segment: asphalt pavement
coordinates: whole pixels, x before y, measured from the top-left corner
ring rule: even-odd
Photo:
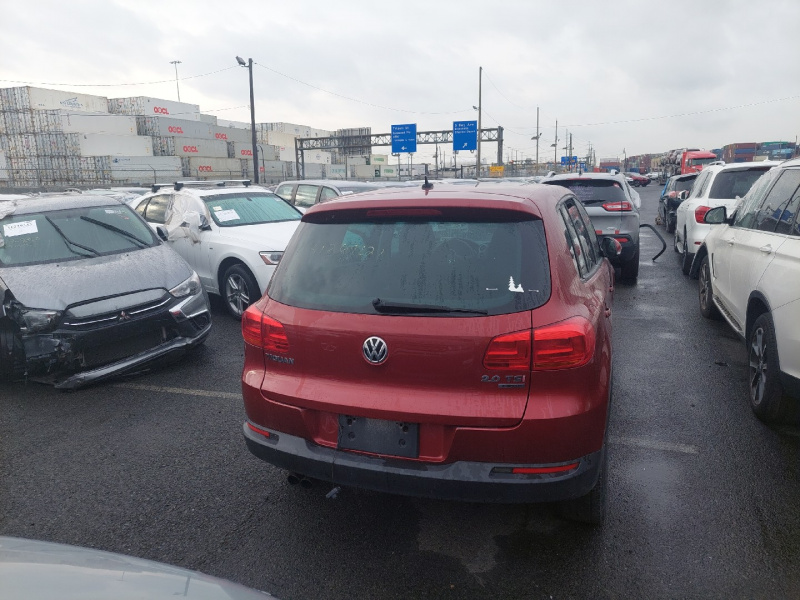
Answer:
[[[745,346],[723,322],[705,320],[698,311],[697,282],[682,275],[670,240],[663,256],[650,260],[662,247],[655,234],[643,229],[640,274],[637,284],[617,284],[614,308],[614,394],[609,433],[610,464],[608,517],[602,529],[561,521],[551,505],[505,506],[430,501],[344,488],[334,501],[325,497],[331,486],[319,485],[309,490],[287,484],[285,474],[249,455],[240,429],[244,418],[239,381],[243,353],[239,325],[215,304],[213,331],[205,347],[173,366],[66,394],[38,384],[0,384],[0,534],[87,546],[161,561],[227,578],[286,599],[415,598],[800,598],[800,426],[766,427],[754,417],[748,405]],[[659,186],[641,188],[643,222],[655,223]]]

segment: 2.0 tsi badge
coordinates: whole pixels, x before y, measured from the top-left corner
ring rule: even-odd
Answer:
[[[366,339],[362,346],[363,355],[370,364],[379,365],[386,361],[388,354],[388,348],[386,343],[381,337],[373,336]]]

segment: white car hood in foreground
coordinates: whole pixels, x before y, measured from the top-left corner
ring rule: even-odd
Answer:
[[[158,562],[87,548],[9,537],[0,537],[0,597],[5,599],[48,600],[146,600],[182,598],[209,600],[267,600],[273,596],[231,582]]]

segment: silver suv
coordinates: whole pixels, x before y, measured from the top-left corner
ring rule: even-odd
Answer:
[[[621,279],[635,281],[638,277],[640,251],[639,247],[640,209],[641,201],[639,195],[627,182],[625,175],[600,173],[564,173],[543,179],[541,183],[551,185],[557,185],[567,188],[574,193],[585,208],[591,220],[597,235],[612,238],[621,243],[622,251],[618,257],[612,258],[612,265],[621,268]]]

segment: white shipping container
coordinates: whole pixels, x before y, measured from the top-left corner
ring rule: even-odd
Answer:
[[[370,164],[375,165],[383,166],[388,164],[388,155],[382,155],[374,154],[370,156]]]
[[[212,138],[230,142],[252,142],[252,138],[251,131],[249,127],[246,130],[229,127],[212,126]]]
[[[250,131],[251,125],[249,122],[244,122],[228,120],[217,118],[217,125],[221,127],[241,129],[245,129]],[[258,129],[258,123],[257,126]]]
[[[187,120],[200,121],[200,114],[199,105],[185,103],[149,97],[129,97],[127,98],[116,98],[108,100],[108,112],[119,114],[124,114],[142,116],[157,116],[170,117]]]
[[[104,97],[70,92],[25,86],[23,87],[7,88],[0,90],[0,100],[3,110],[18,110],[41,109],[47,110],[64,109],[89,112],[108,112],[108,99]]]
[[[274,145],[287,148],[291,148],[291,151],[294,152],[295,146],[295,140],[298,136],[292,134],[272,131],[267,131],[262,141],[268,144]]]
[[[107,113],[77,113],[73,111],[60,111],[60,130],[66,133],[77,133],[133,136],[137,135],[136,121],[134,117],[125,115],[115,115]]]
[[[217,116],[213,115],[204,114],[200,114],[198,119],[202,122],[212,125],[217,125]]]
[[[263,161],[259,160],[259,167],[260,179],[268,178],[273,179],[284,179],[285,169],[285,164],[281,161]],[[245,161],[246,165],[247,178],[253,179],[253,166],[252,161]]]
[[[144,136],[129,136],[94,134],[78,134],[80,147],[80,154],[85,157],[94,156],[153,156],[152,138]]]
[[[355,165],[355,177],[362,179],[373,179],[380,176],[380,168],[372,165]]]
[[[321,164],[312,164],[306,163],[304,169],[305,177],[309,179],[315,179],[324,178],[325,174],[325,165]]]
[[[345,179],[346,177],[346,166],[343,164],[331,164],[327,169],[328,176],[332,178]]]
[[[244,177],[243,165],[241,159],[201,157],[192,157],[188,159],[188,172],[184,172],[184,176],[195,178],[215,177],[233,179]]]
[[[162,117],[137,116],[128,118],[135,118],[137,131],[139,135],[169,137],[182,137],[198,139],[215,139],[212,130],[214,126],[200,121]]]
[[[280,151],[278,147],[264,144],[258,144],[258,155],[259,161],[263,160],[268,161],[275,161],[280,160]],[[252,144],[245,142],[237,142],[232,144],[233,148],[233,157],[235,158],[252,159]]]
[[[8,164],[6,156],[4,151],[0,150],[0,180],[9,180]]]
[[[174,181],[183,178],[182,162],[180,157],[166,156],[144,157],[115,157],[108,157],[111,177],[116,182],[124,181],[148,183],[153,182]]]
[[[193,157],[201,157],[228,158],[228,143],[220,140],[209,140],[190,138],[164,137],[153,137],[152,140],[154,155]]]
[[[397,167],[389,166],[380,166],[380,176],[386,178],[397,178],[398,174]]]

